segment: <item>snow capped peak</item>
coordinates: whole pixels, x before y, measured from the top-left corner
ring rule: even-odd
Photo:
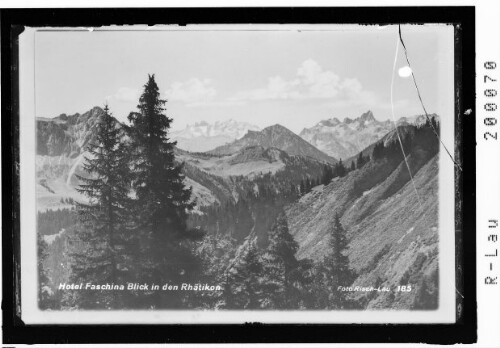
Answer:
[[[221,121],[216,121],[215,124],[217,125],[226,126],[233,125],[237,126],[238,124],[238,122],[233,119],[227,119],[229,120]],[[241,124],[247,124],[249,123],[241,122]]]
[[[207,137],[226,136],[233,139],[238,139],[244,136],[248,130],[260,130],[257,126],[244,122],[238,122],[230,118],[229,120],[219,121],[212,123],[205,121],[201,121],[188,125],[182,130],[172,132],[172,138],[182,138],[191,139],[201,137]]]
[[[171,132],[171,138],[178,142],[177,146],[182,149],[195,152],[202,152],[207,151],[219,146],[241,138],[250,131],[260,131],[259,127],[245,122],[239,122],[233,119],[227,119],[229,120],[218,121],[211,123],[204,120],[188,125],[182,130]]]

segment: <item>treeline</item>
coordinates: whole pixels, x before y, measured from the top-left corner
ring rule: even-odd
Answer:
[[[68,204],[72,205],[76,203],[75,202],[73,198],[69,197],[65,198],[63,196],[60,200],[60,203],[64,204]]]
[[[385,144],[383,142],[379,142],[373,147],[372,158],[376,160],[383,158],[396,161],[398,162],[404,160],[403,151],[408,156],[411,152],[415,153],[422,150],[432,155],[436,154],[439,150],[439,141],[438,136],[440,132],[440,124],[436,117],[432,116],[425,120],[426,122],[416,127],[411,127],[412,132],[403,132],[404,128],[400,126],[397,135],[399,139],[394,140]]]
[[[240,197],[236,202],[228,201],[222,204],[215,204],[211,206],[200,207],[202,214],[191,214],[189,220],[189,226],[202,229],[208,234],[226,235],[234,239],[239,244],[252,233],[256,236],[258,245],[262,247],[266,246],[268,242],[268,232],[274,222],[284,206],[294,201],[298,197],[297,192],[291,189],[284,192],[277,193],[270,185],[260,183],[259,185],[255,184],[256,190],[250,190]]]
[[[332,166],[328,165],[324,165],[322,174],[320,177],[312,178],[306,178],[301,180],[300,185],[296,188],[299,196],[303,195],[310,192],[314,187],[321,185],[328,185],[331,181],[333,179],[337,177],[342,177],[346,176],[350,172],[359,169],[370,160],[370,156],[363,156],[362,152],[360,152],[356,162],[352,161],[350,167],[345,166],[341,158],[336,164]]]
[[[198,300],[201,307],[223,309],[355,309],[361,307],[356,301],[348,297],[346,292],[339,291],[339,287],[349,287],[357,276],[349,266],[349,261],[345,253],[347,246],[346,233],[337,214],[332,222],[329,239],[329,253],[320,261],[316,263],[308,259],[297,260],[298,245],[289,232],[286,216],[282,212],[268,232],[269,242],[265,248],[259,248],[253,234],[247,237],[243,244],[238,244],[231,236],[222,234],[208,234],[197,249],[206,269],[205,279],[223,285],[220,291],[199,296]]]
[[[344,166],[342,159],[334,165],[323,164],[310,174],[318,173],[315,177],[291,175],[289,169],[274,174],[268,173],[263,174],[251,180],[241,177],[234,177],[237,183],[237,190],[239,197],[237,201],[228,200],[208,206],[198,208],[203,214],[195,213],[189,215],[189,226],[195,228],[202,228],[209,234],[217,233],[221,235],[227,235],[235,239],[237,243],[241,243],[252,231],[257,238],[257,246],[266,248],[268,241],[269,230],[284,207],[311,191],[315,187],[319,185],[328,185],[333,178],[345,176],[350,170]],[[365,157],[360,154],[358,161],[359,168],[368,161],[370,157]],[[298,182],[295,178],[302,178]]]
[[[284,172],[273,175],[266,173],[252,180],[244,180],[237,176],[239,197],[237,201],[229,200],[209,206],[203,206],[198,209],[203,213],[192,213],[189,218],[189,226],[195,228],[202,228],[209,234],[217,233],[230,236],[240,243],[253,231],[257,239],[258,247],[267,247],[269,230],[284,207],[311,191],[313,187],[323,184],[327,185],[333,178],[346,175],[348,171],[340,160],[335,166],[322,165],[319,174],[316,178],[304,177],[298,182],[294,182],[292,177]]]

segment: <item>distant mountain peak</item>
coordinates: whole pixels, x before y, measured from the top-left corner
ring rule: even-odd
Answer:
[[[52,156],[58,156],[63,155],[73,158],[82,153],[87,145],[95,135],[94,127],[105,112],[100,106],[96,106],[82,114],[76,113],[72,115],[62,114],[52,118],[37,118],[37,154]]]
[[[233,154],[244,148],[251,146],[261,146],[266,149],[271,148],[275,148],[284,151],[290,155],[302,156],[312,158],[322,162],[327,162],[334,163],[336,160],[319,150],[287,128],[279,124],[266,127],[261,131],[249,131],[244,137],[226,145],[220,146],[209,152],[218,155],[226,155]]]
[[[239,122],[231,118],[231,119],[226,120],[222,121],[216,121],[215,124],[220,125],[229,125],[242,124],[246,124],[246,122]]]
[[[184,129],[171,132],[171,138],[178,142],[177,146],[182,149],[193,152],[204,152],[215,148],[241,138],[250,131],[257,131],[261,128],[246,122],[242,122],[231,119],[216,121],[212,123],[205,120],[199,121],[192,124],[188,124]]]
[[[345,117],[342,122],[335,118],[321,121],[311,128],[305,129],[300,133],[301,137],[322,151],[335,158],[349,158],[382,137],[390,131],[391,125],[386,122],[381,122],[376,120],[372,111],[368,110],[356,118]]]
[[[322,151],[331,156],[337,158],[349,158],[380,139],[395,128],[392,120],[378,121],[370,109],[358,117],[353,119],[346,116],[342,123],[335,118],[320,121],[313,127],[303,129],[300,134],[301,137]],[[426,122],[426,115],[419,115],[411,117],[402,117],[397,121],[397,125],[414,124],[418,125]],[[437,116],[433,113],[431,116]]]
[[[201,126],[205,126],[210,124],[206,121],[202,120],[202,121],[195,122],[193,126],[192,124],[193,127]],[[189,125],[186,127],[190,127],[192,125]]]
[[[92,113],[100,113],[104,111],[105,110],[101,107],[99,106],[95,106],[89,111]]]
[[[364,121],[374,121],[375,119],[372,111],[368,110],[368,111],[362,114],[359,118],[360,119]]]
[[[292,133],[295,134],[287,128],[279,124],[274,124],[274,125],[266,127],[261,131],[269,133],[270,132]]]
[[[351,119],[353,118],[346,117],[344,118],[343,123],[346,124],[351,124],[357,121],[360,122],[372,121],[376,121],[376,120],[372,111],[368,110],[368,111],[364,113],[360,116],[357,118]]]

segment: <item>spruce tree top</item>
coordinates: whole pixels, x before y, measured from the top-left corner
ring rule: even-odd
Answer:
[[[158,147],[167,137],[167,132],[171,125],[172,119],[165,115],[166,108],[164,106],[167,101],[161,98],[158,85],[155,80],[155,75],[148,75],[148,81],[144,86],[144,90],[139,100],[139,104],[137,106],[139,113],[132,113],[127,117],[136,130],[136,136],[142,135],[143,138],[148,139],[147,143],[154,147]],[[168,145],[174,146],[176,142],[169,142]]]
[[[133,176],[132,187],[135,192],[138,201],[137,208],[138,225],[149,226],[158,238],[163,239],[162,243],[154,242],[159,247],[164,242],[171,241],[176,238],[185,239],[188,235],[186,226],[187,212],[193,208],[194,203],[191,199],[191,189],[186,187],[183,181],[182,164],[175,161],[175,142],[168,140],[168,134],[172,119],[166,116],[165,100],[161,99],[159,89],[154,75],[149,75],[142,94],[139,100],[138,111],[129,115],[131,125],[129,129]]]

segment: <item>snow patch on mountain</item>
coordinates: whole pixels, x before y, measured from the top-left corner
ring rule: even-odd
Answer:
[[[171,139],[177,141],[177,146],[182,149],[193,152],[204,152],[225,144],[229,143],[244,136],[249,130],[260,131],[259,127],[246,122],[239,122],[232,119],[224,121],[217,121],[214,123],[209,123],[205,121],[197,122],[191,125],[187,125],[185,129],[171,132]]]

